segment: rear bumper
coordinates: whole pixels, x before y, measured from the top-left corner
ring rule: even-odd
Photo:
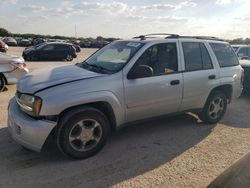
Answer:
[[[20,69],[18,68],[12,71],[13,72],[3,73],[7,81],[7,84],[16,84],[19,79],[23,76],[29,72],[30,71],[26,68],[24,69]]]
[[[14,140],[18,143],[32,150],[39,152],[41,151],[42,147],[50,133],[56,125],[56,122],[49,121],[43,120],[37,120],[30,117],[20,110],[14,98],[13,97],[10,101],[9,105],[8,114],[8,128],[11,135]]]

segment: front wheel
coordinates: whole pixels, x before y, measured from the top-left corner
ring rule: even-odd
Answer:
[[[223,116],[224,115],[227,108],[227,98],[224,93],[219,91],[214,91],[216,92],[212,92],[208,98],[206,103],[202,111],[199,116],[200,118],[204,123],[211,124],[217,123]]]
[[[82,159],[90,157],[94,155],[100,151],[104,146],[110,131],[109,123],[105,115],[100,111],[96,109],[92,108],[81,108],[83,109],[78,109],[74,111],[69,112],[64,118],[59,125],[57,133],[57,144],[59,149],[65,154],[70,157],[78,159]]]
[[[0,74],[0,92],[2,92],[5,88],[5,84],[6,86],[5,80],[2,74]]]

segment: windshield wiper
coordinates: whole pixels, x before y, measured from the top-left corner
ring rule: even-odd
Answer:
[[[81,67],[84,68],[85,68],[84,65],[88,65],[86,66],[94,68],[96,69],[100,72],[101,71],[110,72],[108,73],[112,73],[114,72],[106,68],[99,65],[94,64],[90,64],[85,61],[81,62],[83,63],[79,63],[75,64]]]

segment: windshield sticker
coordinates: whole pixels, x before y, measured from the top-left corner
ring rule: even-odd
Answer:
[[[130,47],[135,47],[136,48],[140,46],[141,44],[142,43],[134,42],[130,42],[126,45]]]

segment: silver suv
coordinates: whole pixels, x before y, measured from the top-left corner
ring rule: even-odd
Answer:
[[[49,134],[53,132],[59,149],[65,154],[74,158],[86,158],[92,156],[102,149],[110,133],[131,122],[172,113],[190,111],[197,112],[200,118],[204,123],[213,124],[219,121],[223,116],[230,101],[239,97],[242,91],[242,69],[235,53],[228,43],[215,38],[193,37],[184,37],[177,35],[169,35],[165,38],[159,38],[154,35],[140,36],[131,40],[122,40],[111,43],[95,53],[82,63],[61,67],[49,68],[32,72],[19,81],[15,98],[10,101],[8,124],[10,132],[15,140],[25,147],[36,151],[40,151]]]

